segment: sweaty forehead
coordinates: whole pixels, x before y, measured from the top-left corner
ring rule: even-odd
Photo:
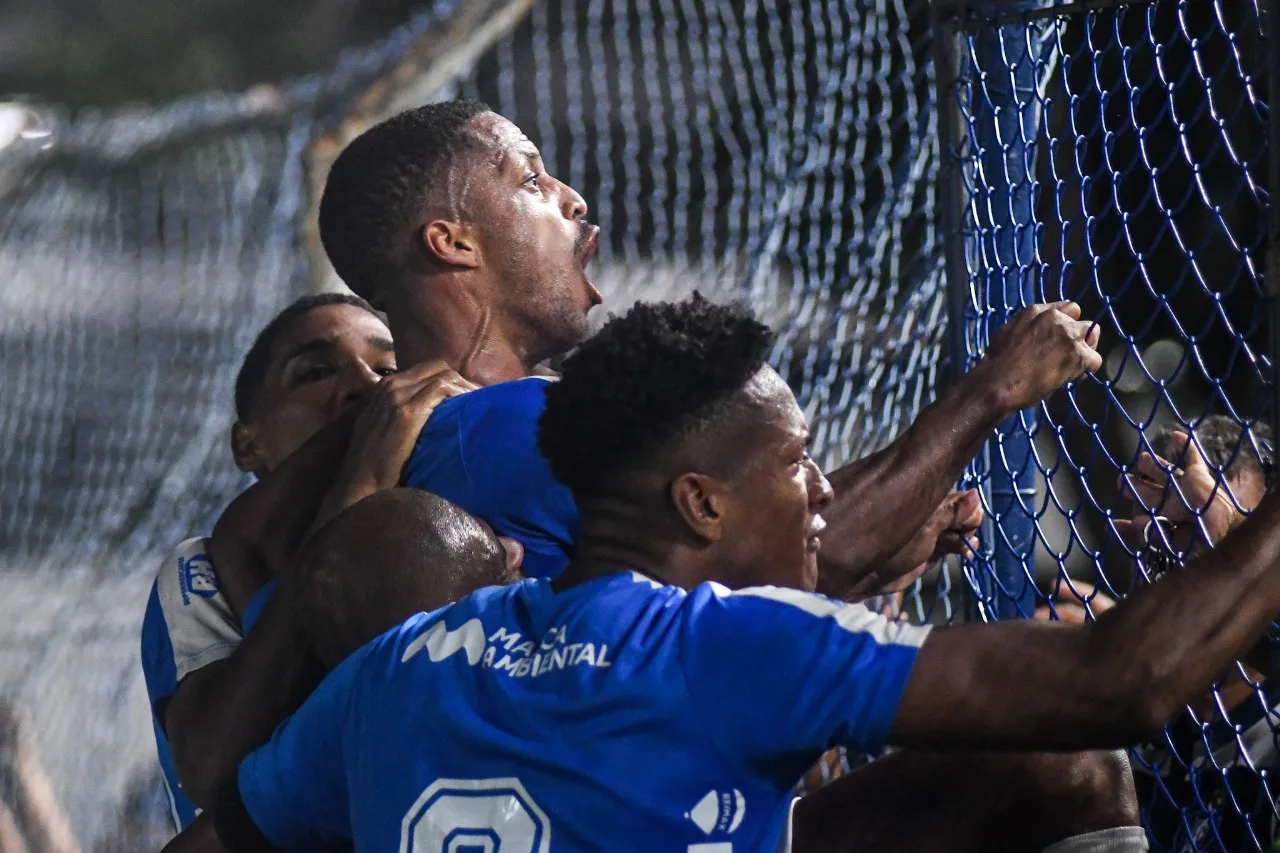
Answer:
[[[784,380],[772,367],[765,365],[744,386],[743,393],[752,406],[764,414],[763,422],[770,426],[780,440],[803,439],[808,433],[807,420],[799,407],[791,390]]]
[[[511,161],[523,161],[538,154],[537,148],[517,126],[508,120],[494,113],[484,113],[472,119],[467,125],[473,134],[490,152],[495,165],[501,166]]]

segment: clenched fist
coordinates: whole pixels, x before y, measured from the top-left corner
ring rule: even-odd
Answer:
[[[1004,407],[1011,412],[1035,405],[1067,383],[1102,367],[1102,359],[1097,350],[1100,329],[1095,323],[1081,320],[1081,307],[1073,302],[1062,302],[1031,305],[1021,310],[994,334],[984,357],[974,371],[995,388]]]

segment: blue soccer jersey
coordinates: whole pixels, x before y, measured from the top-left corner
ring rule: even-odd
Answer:
[[[531,577],[555,578],[568,564],[578,533],[578,512],[571,491],[556,479],[538,447],[537,423],[545,406],[547,378],[528,378],[485,387],[441,402],[426,422],[404,471],[403,485],[430,491],[489,523],[498,535],[514,538],[524,546],[523,573]]]
[[[632,851],[723,853],[786,849],[793,785],[825,749],[838,744],[866,752],[881,749],[927,629],[891,622],[859,605],[842,604],[811,593],[768,587],[736,591],[706,583],[689,593],[622,572],[557,593],[544,580],[482,590],[436,613],[417,615],[360,650],[335,670],[269,743],[243,761],[238,776],[239,797],[256,828],[282,851],[303,851],[352,837],[357,851]]]

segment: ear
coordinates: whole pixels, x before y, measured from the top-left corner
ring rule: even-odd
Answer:
[[[259,443],[255,427],[238,421],[232,426],[231,437],[231,446],[233,457],[238,468],[243,471],[259,475],[267,469],[265,455]]]
[[[463,223],[446,220],[433,220],[422,227],[422,243],[428,255],[443,264],[456,267],[475,268],[481,266],[481,253],[475,229]]]
[[[513,578],[518,577],[524,556],[524,546],[517,540],[509,537],[500,536],[496,538],[505,551],[506,565],[508,572]]]
[[[718,541],[723,536],[724,516],[727,503],[723,484],[711,476],[695,473],[685,473],[677,477],[669,486],[669,493],[675,509],[692,533],[710,542]]]

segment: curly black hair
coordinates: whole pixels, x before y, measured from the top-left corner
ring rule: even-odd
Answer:
[[[350,294],[330,292],[304,296],[289,305],[273,318],[259,333],[242,361],[234,386],[234,405],[237,419],[242,422],[250,420],[255,412],[270,364],[271,348],[282,332],[298,318],[317,308],[332,305],[349,305],[366,311],[382,320],[382,316],[366,300]]]
[[[466,128],[474,117],[491,111],[485,103],[469,100],[453,100],[410,109],[378,124],[354,139],[336,159],[326,180],[319,211],[320,236],[326,252],[337,274],[351,290],[377,304],[377,287],[397,278],[409,233],[418,226],[425,203],[448,175],[448,167],[456,153],[479,141]]]
[[[562,379],[548,388],[546,408],[539,422],[541,451],[549,461],[554,474],[577,495],[595,494],[617,474],[640,469],[669,443],[706,423],[716,407],[742,389],[764,364],[772,342],[772,331],[744,308],[712,304],[697,292],[682,302],[638,304],[621,317],[615,317],[564,362]]]

